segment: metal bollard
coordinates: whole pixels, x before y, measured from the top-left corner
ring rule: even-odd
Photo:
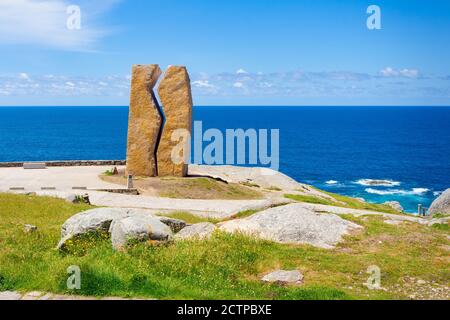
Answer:
[[[128,175],[127,188],[129,189],[133,189],[133,175],[131,174]]]
[[[419,204],[418,207],[418,211],[419,217],[422,216],[422,204]]]

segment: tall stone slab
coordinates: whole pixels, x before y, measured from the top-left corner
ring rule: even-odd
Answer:
[[[135,176],[152,177],[157,175],[156,151],[158,147],[160,132],[162,125],[163,117],[157,101],[154,95],[153,89],[161,75],[161,71],[158,65],[134,65],[132,72],[131,92],[129,114],[127,153],[127,173]]]
[[[158,176],[168,176],[185,177],[188,173],[188,164],[183,158],[188,155],[188,151],[186,147],[180,148],[184,141],[191,143],[189,139],[192,131],[192,106],[193,106],[190,82],[189,76],[186,68],[179,66],[170,66],[167,70],[159,86],[158,91],[165,117],[165,121],[157,154]]]

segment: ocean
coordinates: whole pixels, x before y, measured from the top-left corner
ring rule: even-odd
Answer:
[[[322,189],[355,197],[361,197],[371,202],[399,201],[408,212],[415,212],[419,203],[427,206],[444,190],[450,187],[450,107],[251,107],[194,107],[194,121],[202,121],[203,129],[216,128],[224,131],[228,129],[280,129],[280,171],[301,182],[307,183]],[[0,162],[21,161],[78,160],[94,160],[125,159],[128,111],[128,107],[0,107]]]

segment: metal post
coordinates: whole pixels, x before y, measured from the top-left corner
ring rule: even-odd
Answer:
[[[418,207],[418,211],[419,217],[422,216],[422,204],[419,204]]]
[[[133,189],[133,175],[131,174],[128,175],[127,188],[129,189]]]

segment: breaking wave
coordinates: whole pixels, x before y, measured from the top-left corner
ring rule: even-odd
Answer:
[[[398,186],[402,183],[401,182],[390,180],[369,179],[368,179],[361,179],[354,182],[355,183],[364,186],[382,186],[389,187]]]
[[[338,181],[334,180],[331,180],[324,182],[328,185],[335,185],[339,183]]]
[[[364,189],[367,193],[381,195],[423,195],[429,192],[430,190],[426,188],[414,188],[411,190],[394,189],[382,190],[375,189],[371,188]]]

